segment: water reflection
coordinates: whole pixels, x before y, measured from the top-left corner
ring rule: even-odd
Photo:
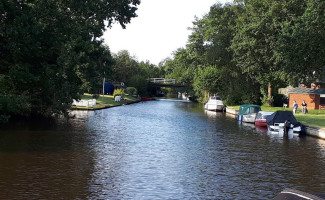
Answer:
[[[0,199],[7,199],[271,199],[286,187],[309,192],[321,193],[325,188],[322,178],[325,174],[324,166],[325,143],[314,138],[286,138],[272,134],[251,124],[241,123],[221,112],[204,112],[202,104],[164,101],[151,101],[92,112],[84,111],[75,111],[70,114],[75,116],[68,121],[60,120],[49,125],[31,126],[1,129],[0,134]]]
[[[90,176],[93,172],[93,157],[92,150],[87,147],[85,136],[71,129],[71,124],[63,122],[55,123],[47,121],[42,121],[38,127],[32,122],[25,122],[14,129],[4,128],[0,131],[0,199],[63,199],[85,199],[87,194],[88,182]],[[81,123],[79,128],[83,129],[84,125]]]

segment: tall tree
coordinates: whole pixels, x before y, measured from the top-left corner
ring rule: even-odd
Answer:
[[[268,1],[270,0],[245,0],[244,3],[245,12],[239,19],[236,34],[233,41],[232,47],[235,53],[234,59],[237,65],[241,67],[243,71],[249,73],[250,76],[258,81],[262,86],[261,90],[264,95],[267,96],[267,103],[270,104],[272,99],[272,88],[283,81],[287,81],[286,77],[290,76],[285,64],[283,57],[278,50],[282,43],[280,38],[282,38],[284,24],[294,26],[298,17],[302,14],[305,8],[305,1],[291,0],[288,1],[284,0]]]
[[[255,103],[259,103],[259,92],[255,89],[258,84],[245,73],[233,62],[233,51],[230,47],[236,30],[237,18],[243,13],[243,6],[239,5],[229,4],[225,5],[217,4],[212,6],[209,13],[202,19],[194,23],[194,31],[189,40],[190,44],[187,46],[190,48],[200,45],[203,47],[194,49],[200,49],[201,59],[201,65],[195,75],[194,89],[200,97],[203,95],[202,91],[206,91],[211,94],[216,93],[222,96],[225,102],[229,104],[237,104],[250,102]]]
[[[1,86],[4,90],[0,91],[1,113],[7,116],[14,114],[32,114],[46,116],[63,113],[69,108],[73,98],[78,98],[81,86],[91,82],[91,76],[86,74],[92,71],[100,72],[101,62],[110,60],[105,50],[101,47],[102,43],[99,39],[106,27],[104,23],[108,22],[108,27],[115,21],[119,23],[124,27],[135,16],[136,6],[141,2],[138,0],[125,0],[121,1],[105,0],[82,1],[72,0],[50,0],[46,1],[36,0],[25,1],[15,0],[3,0],[0,4],[1,17],[0,22],[0,79],[6,79],[5,85]],[[14,112],[7,106],[11,103],[7,100],[9,95],[11,100],[16,99],[25,99],[21,112]],[[88,88],[93,84],[88,84]]]
[[[304,1],[300,1],[290,5],[292,10],[299,11],[297,14],[291,14],[290,19],[284,22],[283,25],[282,33],[278,47],[278,57],[283,60],[283,65],[286,66],[283,70],[286,75],[284,78],[289,84],[306,83],[311,83],[318,79],[321,80],[322,76],[324,76],[323,71],[325,64],[325,46],[321,44],[325,44],[325,2],[321,0],[308,0]],[[286,3],[287,7],[290,3]]]

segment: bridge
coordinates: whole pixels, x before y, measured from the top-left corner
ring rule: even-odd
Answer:
[[[175,79],[158,78],[148,78],[147,80],[149,85],[153,87],[162,87],[177,88],[186,87],[184,86],[186,85],[177,83]]]

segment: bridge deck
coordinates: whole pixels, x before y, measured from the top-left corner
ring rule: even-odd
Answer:
[[[151,78],[147,79],[149,84],[156,87],[185,87],[185,85],[184,84],[180,84],[176,83],[176,80],[174,79],[158,78]]]

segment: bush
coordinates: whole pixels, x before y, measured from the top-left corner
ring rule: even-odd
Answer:
[[[125,94],[123,89],[115,89],[113,95],[115,99],[115,96],[119,96],[124,97]]]
[[[287,104],[288,104],[288,97],[284,96],[286,95],[280,94],[276,94],[275,96],[274,94],[274,99],[273,106],[278,107],[282,107],[284,103]]]
[[[137,89],[134,87],[127,87],[126,89],[126,93],[130,95],[136,95],[137,93]]]
[[[28,96],[20,95],[0,95],[0,122],[7,122],[11,116],[28,116],[30,113],[31,106],[30,99]]]

